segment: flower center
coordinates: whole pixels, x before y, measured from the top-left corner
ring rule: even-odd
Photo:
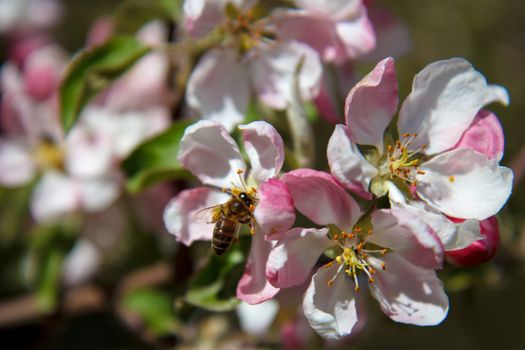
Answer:
[[[370,254],[386,255],[388,249],[367,249],[367,237],[372,234],[371,230],[367,232],[364,238],[362,238],[363,234],[361,228],[355,227],[352,233],[341,232],[340,234],[332,234],[332,238],[342,249],[342,253],[334,258],[334,260],[325,265],[327,267],[332,267],[335,261],[339,266],[337,273],[327,282],[330,287],[334,282],[339,273],[343,272],[354,280],[355,287],[355,291],[360,291],[358,278],[359,274],[364,273],[367,275],[369,283],[375,282],[373,276],[376,272],[368,260]],[[381,268],[386,269],[385,263]]]
[[[52,168],[57,169],[64,169],[64,150],[51,139],[47,138],[44,138],[37,147],[34,153],[34,156],[38,165],[43,169],[48,169]]]
[[[254,10],[253,8],[245,12],[229,3],[226,9],[227,19],[225,28],[226,32],[230,34],[234,44],[237,47],[239,54],[243,54],[249,51],[253,48],[259,45],[259,44],[265,36],[270,36],[270,34],[265,31],[261,23],[257,21]]]
[[[387,153],[385,161],[379,166],[379,176],[386,176],[392,179],[396,177],[401,179],[412,185],[416,185],[416,174],[424,174],[426,173],[418,168],[420,161],[418,157],[419,153],[425,147],[424,145],[416,150],[409,150],[409,145],[418,134],[409,134],[407,133],[402,135],[402,139],[396,141],[394,145],[387,145]]]

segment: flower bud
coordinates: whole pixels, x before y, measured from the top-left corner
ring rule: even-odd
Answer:
[[[496,252],[500,242],[500,238],[497,219],[493,216],[479,222],[481,235],[485,238],[474,242],[467,247],[463,249],[456,250],[445,252],[445,259],[449,264],[460,267],[466,267],[475,266],[490,260]]]

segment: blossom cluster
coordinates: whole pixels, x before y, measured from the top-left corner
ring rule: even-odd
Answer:
[[[499,118],[486,107],[492,103],[509,104],[506,88],[490,83],[463,57],[432,62],[415,76],[410,94],[400,103],[394,57],[406,52],[411,45],[406,28],[395,16],[365,0],[297,0],[273,2],[250,0],[185,0],[176,14],[143,24],[131,37],[121,34],[118,23],[102,19],[91,30],[82,53],[74,56],[36,31],[51,25],[62,13],[56,0],[5,1],[5,11],[0,11],[0,35],[21,39],[7,53],[8,60],[0,67],[0,186],[30,188],[29,208],[32,224],[45,226],[63,222],[69,218],[109,212],[114,203],[129,198],[130,173],[124,164],[128,161],[145,173],[155,174],[139,185],[140,190],[169,178],[178,182],[163,193],[155,193],[155,202],[176,192],[163,211],[148,202],[178,243],[189,247],[198,241],[211,241],[210,262],[223,262],[241,250],[243,273],[235,282],[241,325],[254,312],[261,312],[260,327],[272,321],[257,308],[269,304],[273,316],[276,298],[301,299],[296,321],[308,323],[316,333],[328,340],[338,340],[358,333],[365,323],[366,289],[386,316],[396,322],[423,326],[438,325],[448,315],[449,301],[438,272],[447,264],[465,268],[491,260],[500,242],[496,216],[512,192],[513,171],[501,165],[505,141]],[[64,280],[79,280],[87,269],[78,252],[86,246],[78,243],[66,260]],[[331,132],[326,145],[319,145],[313,122],[327,124]],[[82,93],[74,97],[63,90],[72,76]],[[368,62],[376,65],[362,77],[356,65]],[[327,155],[324,164],[314,160],[315,146]],[[65,117],[68,103],[77,107],[71,122]],[[236,247],[239,241],[250,241],[249,251]],[[202,184],[194,187],[188,171]]]
[[[272,20],[262,22],[290,42],[280,46],[255,45],[258,54],[239,56],[253,51],[228,46],[207,52],[190,77],[190,104],[199,108],[204,120],[187,128],[181,142],[178,160],[204,184],[216,188],[202,187],[182,191],[168,205],[164,214],[165,226],[183,244],[189,245],[196,240],[212,240],[220,215],[227,218],[226,203],[243,191],[256,193],[256,205],[245,208],[253,218],[252,242],[244,274],[237,285],[237,297],[250,305],[273,299],[281,290],[304,285],[303,312],[312,328],[326,339],[339,339],[352,334],[362,327],[365,289],[377,300],[382,311],[393,321],[424,326],[438,324],[447,316],[449,301],[437,273],[446,261],[463,267],[489,260],[497,246],[497,222],[495,216],[511,194],[512,170],[500,165],[504,143],[502,128],[496,116],[483,107],[494,102],[509,103],[504,87],[492,85],[464,59],[456,58],[431,63],[415,76],[411,92],[402,103],[395,119],[399,103],[397,78],[393,57],[385,58],[349,90],[345,103],[345,123],[336,125],[326,147],[328,171],[305,168],[290,168],[283,172],[285,144],[275,127],[266,122],[258,121],[239,126],[248,167],[234,138],[229,134],[248,102],[247,76],[253,79],[254,89],[263,102],[276,108],[284,108],[287,99],[293,102],[293,73],[278,75],[289,83],[272,80],[274,67],[294,67],[277,61],[285,56],[289,59],[293,48],[304,58],[304,76],[299,75],[300,100],[311,98],[311,82],[320,76],[308,60],[316,55],[322,60],[335,62],[357,53],[367,51],[372,40],[364,18],[356,14],[352,23],[340,23],[337,16],[343,9],[364,15],[365,8],[322,5],[297,1],[305,8],[277,12]],[[197,2],[187,1],[187,25],[195,35],[202,35],[202,22],[224,21],[221,11],[189,5]],[[364,36],[339,47],[327,39],[328,21],[337,34],[359,24]],[[251,18],[237,17],[238,22],[225,25],[247,36],[251,45],[267,28],[256,26],[257,32],[243,32],[242,25]],[[300,24],[313,14],[317,16],[320,36],[308,35]],[[222,214],[206,221],[198,220],[196,213],[207,207],[219,208]],[[311,223],[305,227],[296,225],[296,211]],[[254,66],[267,64],[262,76]],[[261,78],[272,85],[262,88]]]

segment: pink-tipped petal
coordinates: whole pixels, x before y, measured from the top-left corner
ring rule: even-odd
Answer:
[[[502,159],[504,150],[504,141],[505,141],[502,127],[500,122],[496,115],[489,111],[485,110],[480,110],[467,130],[463,134],[458,142],[454,147],[454,149],[469,148],[485,155],[490,159],[494,159],[499,161]]]
[[[192,125],[187,128],[181,141],[178,158],[182,165],[200,179],[203,183],[221,188],[230,188],[233,182],[240,186],[237,172],[239,169],[245,171],[246,167],[236,143],[223,126],[219,122],[209,121],[201,121]]]
[[[372,71],[353,87],[346,98],[345,109],[346,123],[348,127],[348,132],[352,141],[358,144],[372,145],[382,152],[384,131],[390,122],[396,111],[398,102],[398,87],[393,58],[389,57],[378,63]]]
[[[261,183],[278,175],[284,162],[284,147],[282,138],[274,127],[269,123],[262,121],[256,121],[249,124],[238,127],[242,131],[244,147],[250,161],[251,169],[250,175],[254,178],[257,183]]]
[[[423,200],[436,209],[451,217],[482,220],[497,213],[507,200],[511,193],[513,175],[511,170],[505,167],[499,166],[497,160],[490,160],[483,154],[465,148],[445,152],[422,164],[421,169],[426,173],[417,176],[417,193]]]
[[[293,199],[286,185],[282,182],[276,179],[270,179],[259,186],[257,190],[258,203],[254,212],[254,216],[258,226],[267,239],[277,239],[292,226],[295,220],[295,211]]]
[[[495,255],[500,243],[500,238],[497,219],[494,216],[476,223],[482,238],[461,249],[446,252],[445,258],[447,262],[455,266],[464,267],[476,266],[489,260]]]
[[[382,311],[394,321],[422,326],[437,325],[447,316],[449,304],[448,298],[443,289],[443,285],[436,275],[435,271],[415,266],[396,254],[390,253],[379,259],[371,257],[369,260],[377,272],[374,276],[374,281],[370,286],[372,296],[379,301]],[[382,268],[384,262],[385,269]]]
[[[229,130],[231,130],[244,119],[244,114],[248,106],[250,97],[249,74],[244,62],[240,61],[235,51],[227,49],[212,49],[205,54],[200,60],[190,76],[187,85],[186,97],[188,105],[197,111],[203,119],[220,121]]]
[[[306,101],[310,100],[317,96],[319,92],[322,74],[322,66],[318,54],[313,49],[306,45],[295,41],[280,44],[267,46],[263,46],[260,50],[252,52],[254,55],[250,63],[250,74],[253,79],[253,83],[255,91],[259,98],[268,105],[277,109],[285,109],[290,103],[294,95],[296,72],[301,63],[301,69],[297,77],[297,82],[301,100]]]
[[[370,180],[378,173],[378,170],[373,166],[363,157],[355,143],[351,139],[348,128],[343,125],[337,125],[328,143],[327,150],[327,157],[331,172],[336,179],[344,186],[353,192],[366,199],[371,199],[372,195],[369,191]]]
[[[313,277],[311,283],[305,293],[303,304],[303,310],[306,317],[312,328],[320,335],[324,338],[336,340],[351,334],[358,324],[359,303],[357,303],[355,296],[353,292],[354,287],[349,277],[344,273],[336,273],[340,266],[335,264],[330,267],[321,267]],[[333,283],[328,283],[333,279]]]
[[[357,203],[336,181],[330,174],[312,169],[297,169],[283,175],[281,179],[287,185],[289,190],[292,195],[296,208],[316,224],[323,225],[333,224],[338,226],[342,230],[350,230],[361,215],[361,211]]]
[[[295,0],[295,2],[299,8],[305,9],[313,13],[317,13],[331,18],[335,20],[338,19],[342,19],[354,16],[358,13],[361,6],[362,0]]]
[[[396,208],[391,209],[383,209],[377,210],[372,213],[372,226],[373,233],[368,237],[368,241],[383,247],[391,249],[398,254],[411,263],[418,266],[431,269],[437,269],[442,267],[443,261],[443,247],[439,239],[430,226],[417,216],[408,211]]]
[[[20,186],[30,181],[36,175],[36,164],[27,146],[20,142],[0,139],[0,185],[11,187]]]
[[[410,146],[413,150],[425,145],[424,153],[429,154],[435,154],[449,149],[455,145],[463,133],[469,126],[477,113],[483,105],[487,89],[487,84],[484,77],[472,67],[470,63],[460,57],[441,61],[430,64],[415,76],[411,93],[404,102],[399,113],[398,129],[400,134],[409,133],[417,133],[417,137],[412,142]]]
[[[273,298],[279,291],[279,289],[270,284],[266,277],[266,265],[272,246],[271,242],[265,240],[263,232],[255,232],[252,238],[250,253],[247,260],[245,271],[238,284],[237,289],[237,298],[250,304],[258,304]]]
[[[317,229],[293,228],[284,235],[282,240],[277,243],[270,253],[266,267],[266,274],[269,281],[275,286],[281,288],[287,288],[299,285],[305,282],[310,275],[311,271],[321,254],[327,249],[335,245],[335,243],[327,237],[328,229]]]
[[[181,192],[169,202],[164,211],[163,217],[165,226],[168,231],[175,236],[178,241],[188,246],[195,240],[211,240],[214,228],[214,224],[207,222],[212,218],[199,218],[194,215],[200,210],[224,203],[228,200],[228,194],[204,187],[187,190]]]

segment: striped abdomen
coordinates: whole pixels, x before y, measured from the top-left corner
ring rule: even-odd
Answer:
[[[211,240],[213,250],[216,255],[222,255],[228,250],[231,245],[236,234],[239,223],[238,221],[232,220],[223,216],[216,222],[213,233],[212,242]]]

